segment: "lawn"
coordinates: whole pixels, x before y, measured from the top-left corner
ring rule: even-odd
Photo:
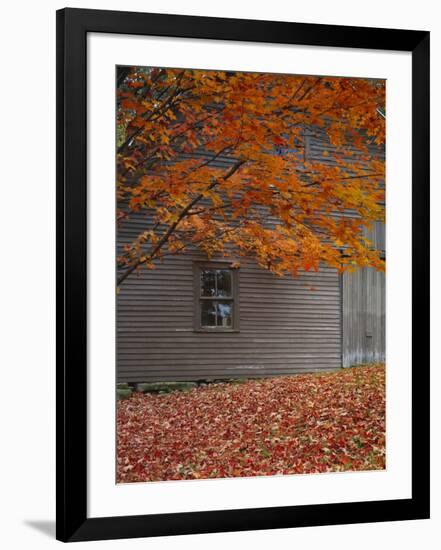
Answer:
[[[314,473],[353,470],[377,470],[385,468],[385,366],[378,364],[330,372],[268,378],[240,383],[217,383],[197,387],[187,392],[177,391],[166,394],[151,394],[135,393],[129,399],[118,402],[117,421],[117,481],[128,482]]]

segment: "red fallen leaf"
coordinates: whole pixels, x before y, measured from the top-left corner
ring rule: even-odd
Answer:
[[[118,482],[148,481],[232,477],[381,469],[385,469],[385,368],[381,365],[359,367],[333,373],[300,375],[250,381],[239,385],[223,383],[196,388],[188,393],[177,392],[157,395],[136,393],[129,399],[118,403],[117,434],[117,468]]]

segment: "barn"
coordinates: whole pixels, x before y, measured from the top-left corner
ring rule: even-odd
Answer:
[[[251,259],[207,258],[197,249],[164,260],[151,270],[144,269],[125,280],[116,297],[117,382],[131,384],[160,381],[193,381],[248,378],[282,375],[337,369],[354,365],[385,360],[385,274],[370,268],[360,268],[354,272],[341,274],[337,270],[323,266],[317,271],[301,272],[298,277],[279,277],[260,267]],[[126,243],[130,243],[146,224],[145,214],[133,214],[125,219],[117,228],[117,255]],[[306,153],[314,161],[332,162],[324,151],[330,147],[312,134],[308,137]],[[385,227],[383,222],[377,222],[367,235],[375,247],[385,256]],[[228,163],[228,157],[218,161]]]

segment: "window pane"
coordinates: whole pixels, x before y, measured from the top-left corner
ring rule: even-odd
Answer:
[[[216,296],[216,272],[213,270],[201,270],[201,296]]]
[[[217,296],[222,297],[229,297],[233,294],[231,294],[232,281],[231,270],[216,270],[217,276]]]
[[[233,303],[229,301],[205,300],[201,300],[200,304],[201,310],[201,327],[217,327],[232,328]]]
[[[216,302],[211,300],[201,300],[201,327],[216,327]]]
[[[217,302],[217,326],[226,327],[232,327],[232,302]]]

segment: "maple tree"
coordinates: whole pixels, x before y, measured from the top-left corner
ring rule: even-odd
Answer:
[[[386,464],[385,435],[385,365],[377,364],[334,372],[275,377],[257,380],[249,380],[242,384],[218,383],[198,387],[186,392],[175,391],[168,394],[150,394],[134,393],[129,399],[118,402],[117,419],[117,482],[129,482],[228,477],[384,469]]]
[[[318,269],[321,262],[341,270],[365,266],[384,269],[384,262],[366,238],[364,229],[384,217],[384,160],[372,151],[372,146],[383,147],[385,138],[385,81],[364,79],[156,68],[120,67],[117,76],[117,177],[118,223],[124,223],[133,213],[144,212],[146,222],[132,242],[127,243],[117,259],[119,272],[118,285],[142,266],[151,268],[165,257],[196,247],[209,256],[252,256],[263,267],[278,275],[297,274],[300,269]],[[319,136],[327,145],[328,162],[313,160],[304,153],[310,135]]]

